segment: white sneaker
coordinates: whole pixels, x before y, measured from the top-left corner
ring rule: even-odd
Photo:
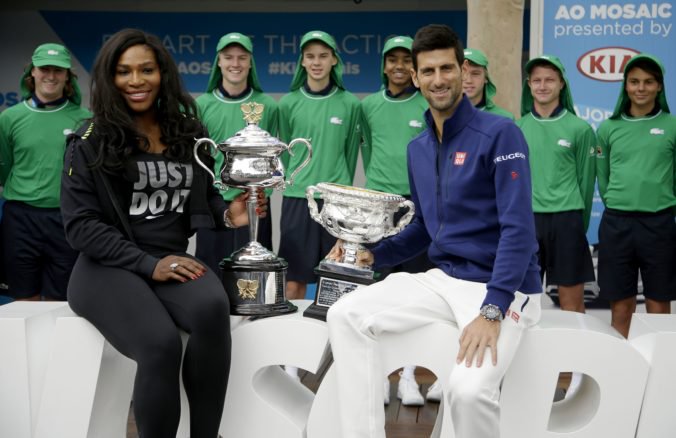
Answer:
[[[437,378],[433,383],[428,389],[426,396],[426,400],[432,402],[440,402],[443,395],[442,386]]]
[[[405,406],[420,406],[424,405],[424,399],[421,394],[417,382],[413,379],[404,377],[400,371],[400,379],[398,383],[397,396],[401,400],[401,404]]]

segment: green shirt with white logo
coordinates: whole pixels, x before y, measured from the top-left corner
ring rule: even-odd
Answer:
[[[366,187],[373,190],[402,195],[410,195],[407,165],[407,148],[409,141],[423,131],[426,127],[423,115],[428,106],[424,97],[417,91],[413,94],[404,98],[397,99],[387,96],[385,89],[364,98],[362,102],[362,111],[364,119],[363,130],[362,158],[366,177]]]
[[[39,208],[58,208],[60,204],[60,189],[67,135],[77,130],[84,120],[91,116],[87,110],[69,101],[56,107],[44,108],[35,108],[30,99],[16,104],[0,113],[0,184],[4,185],[3,197],[7,200],[20,201]]]
[[[655,115],[633,118],[623,114],[618,118],[605,120],[598,129],[599,148],[596,161],[600,193],[605,207],[626,211],[656,212],[676,206],[676,118],[665,112],[661,111]]]
[[[514,120],[515,119],[513,114],[509,111],[501,107],[494,104],[490,106],[477,107],[477,109],[490,113],[498,115],[509,118],[510,120]]]
[[[577,210],[583,210],[585,228],[588,227],[594,190],[595,172],[596,138],[593,130],[589,124],[564,108],[558,115],[550,118],[538,118],[530,112],[516,122],[526,138],[529,148],[529,159],[532,181],[532,197],[533,211],[537,213],[550,213]]]
[[[280,98],[280,139],[287,143],[296,138],[304,138],[310,141],[313,150],[310,162],[296,176],[293,184],[284,191],[285,197],[305,198],[305,187],[322,182],[330,182],[347,185],[351,185],[353,181],[361,136],[361,127],[362,119],[359,99],[352,94],[336,86],[326,95],[312,95],[302,87]],[[307,156],[306,148],[300,143],[293,147],[291,157],[286,151],[282,156],[286,169],[287,180]]]
[[[208,131],[210,138],[217,143],[223,143],[246,126],[241,108],[242,103],[252,102],[259,103],[264,105],[262,120],[257,124],[275,138],[278,134],[278,103],[271,97],[253,89],[243,97],[236,99],[231,99],[224,96],[216,87],[215,89],[198,97],[196,101],[201,121]],[[221,194],[226,201],[230,201],[242,191],[233,188],[221,191]],[[214,169],[221,169],[224,162],[224,156],[220,151],[214,155],[215,161]]]

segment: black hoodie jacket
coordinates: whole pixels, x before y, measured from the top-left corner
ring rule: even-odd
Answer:
[[[128,216],[132,190],[132,183],[123,179],[121,175],[113,175],[103,172],[101,168],[91,169],[88,163],[94,161],[96,138],[92,133],[92,124],[85,124],[78,132],[69,136],[64,161],[61,189],[61,210],[67,240],[72,247],[104,265],[118,267],[152,278],[152,274],[159,259],[136,245],[130,230]],[[210,176],[199,166],[194,163],[194,178],[189,201],[190,226],[193,231],[199,228],[213,228],[226,229],[223,219],[227,206],[218,192],[210,182]]]

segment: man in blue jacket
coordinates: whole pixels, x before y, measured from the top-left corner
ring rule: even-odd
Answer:
[[[395,273],[384,280],[346,295],[330,308],[327,319],[338,381],[339,411],[343,438],[385,438],[382,377],[385,373],[377,353],[378,334],[385,332],[404,332],[438,321],[455,322],[461,333],[457,363],[444,385],[457,438],[499,438],[499,384],[518,347],[523,331],[539,321],[541,290],[532,207],[528,147],[519,129],[509,119],[477,110],[462,93],[463,48],[455,32],[445,25],[429,25],[418,30],[412,48],[414,81],[431,107],[425,114],[427,129],[410,142],[407,154],[411,196],[416,208],[415,218],[402,232],[359,254],[360,263],[378,268],[397,264],[414,256],[429,246],[428,255],[436,267],[424,273]],[[336,259],[342,250],[338,243],[328,256]]]

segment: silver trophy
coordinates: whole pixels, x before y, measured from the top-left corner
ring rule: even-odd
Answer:
[[[398,233],[410,222],[415,212],[414,204],[402,196],[361,188],[331,183],[320,183],[306,188],[306,196],[311,217],[320,224],[333,236],[343,240],[343,254],[341,260],[323,260],[315,271],[319,276],[315,303],[305,312],[306,316],[324,319],[327,310],[339,297],[363,284],[370,284],[374,282],[374,271],[369,267],[357,265],[357,253],[364,248],[364,244],[371,244]],[[315,195],[324,201],[323,208],[319,211]],[[398,213],[403,214],[395,224],[395,217]]]
[[[258,205],[257,191],[261,188],[272,188],[281,190],[292,184],[295,177],[309,162],[312,156],[312,147],[308,140],[300,138],[293,140],[287,145],[258,126],[263,114],[264,105],[252,102],[242,104],[241,107],[247,126],[225,141],[219,144],[208,138],[198,139],[194,147],[195,160],[214,178],[214,186],[222,190],[230,187],[249,191],[247,210],[249,222],[249,242],[220,263],[223,274],[223,280],[231,300],[231,313],[242,315],[254,315],[269,316],[292,311],[296,308],[285,299],[285,279],[287,263],[257,241],[259,220],[256,212]],[[298,144],[303,144],[307,149],[307,157],[285,181],[285,170],[279,155],[286,151],[293,157],[293,147]],[[198,152],[201,147],[212,148],[221,152],[224,156],[224,162],[218,179],[213,171],[199,159]]]

